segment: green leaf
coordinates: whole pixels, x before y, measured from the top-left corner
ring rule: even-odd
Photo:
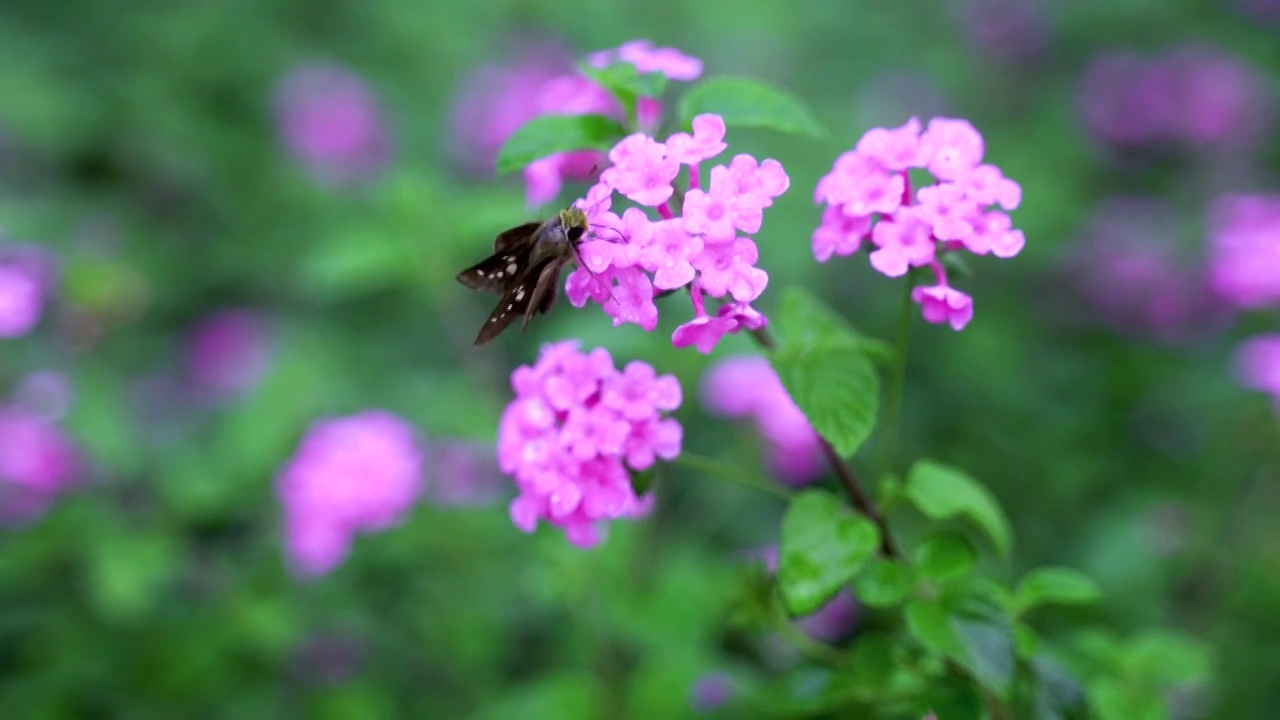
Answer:
[[[614,119],[598,114],[577,115],[543,115],[534,118],[515,131],[507,140],[499,152],[496,163],[496,173],[502,175],[521,169],[534,161],[561,152],[583,149],[607,150],[626,134],[623,126]]]
[[[662,96],[666,88],[667,78],[663,72],[639,73],[635,66],[626,62],[618,62],[602,68],[585,65],[580,66],[580,71],[608,90],[624,107],[629,115],[634,113],[637,98],[641,97],[656,98]]]
[[[714,113],[722,116],[727,127],[752,127],[769,129],[785,133],[823,139],[828,133],[800,101],[786,92],[754,79],[734,77],[717,77],[700,82],[689,89],[681,99],[679,117],[687,128],[695,116],[705,113]]]
[[[560,673],[543,675],[526,684],[506,687],[501,694],[488,699],[479,712],[473,716],[473,720],[504,720],[510,718],[539,718],[548,717],[581,718],[598,716],[594,679],[588,675],[565,671]]]
[[[879,378],[867,357],[855,348],[841,342],[821,342],[803,347],[787,346],[772,354],[771,362],[792,399],[804,413],[816,431],[832,445],[839,454],[846,457],[854,454],[869,437],[875,424],[879,401]]]
[[[1045,567],[1030,571],[1019,583],[1014,595],[1014,613],[1020,615],[1034,607],[1047,604],[1068,605],[1090,604],[1099,601],[1102,596],[1101,590],[1092,578],[1077,570],[1065,567]]]
[[[915,550],[912,560],[921,577],[935,581],[945,580],[966,574],[972,569],[976,559],[973,548],[963,536],[956,533],[942,533],[932,537]]]
[[[905,601],[913,589],[914,580],[911,568],[904,563],[885,559],[875,559],[856,579],[854,585],[856,594],[860,602],[868,607],[879,608],[893,607]]]
[[[905,613],[908,630],[912,636],[924,646],[951,658],[963,657],[965,652],[964,644],[956,631],[946,610],[940,606],[926,601],[914,601],[907,605]]]
[[[892,361],[895,352],[889,343],[862,335],[843,317],[825,304],[815,296],[797,286],[789,286],[783,290],[777,311],[772,318],[771,327],[778,335],[781,346],[806,346],[825,342],[836,343],[847,343],[863,352],[876,362],[886,364]]]
[[[921,644],[951,659],[972,674],[978,681],[998,694],[1003,695],[1007,693],[1012,682],[1015,664],[1012,634],[1007,627],[991,622],[973,618],[953,617],[941,606],[925,601],[914,601],[907,606],[906,613],[908,631]]]
[[[954,658],[984,685],[1002,696],[1007,694],[1012,683],[1016,666],[1013,634],[1007,625],[987,621],[964,618],[955,618],[953,623],[965,649],[965,656]]]
[[[928,712],[938,720],[981,720],[984,716],[982,699],[978,690],[970,679],[953,672],[947,676],[931,683],[924,699],[924,706],[918,709],[922,712]]]
[[[1032,657],[1038,653],[1040,645],[1040,640],[1039,636],[1034,629],[1025,623],[1017,620],[1013,627],[1015,646],[1019,657]]]
[[[1119,679],[1105,676],[1094,680],[1088,690],[1089,699],[1100,720],[1167,720],[1168,714],[1159,695],[1145,688],[1126,684]]]
[[[778,579],[782,596],[788,610],[795,615],[807,615],[817,610],[839,591],[875,553],[879,543],[878,532],[870,520],[853,513],[834,496],[823,491],[811,490],[801,494],[791,502],[782,523]]]
[[[988,534],[999,553],[1007,558],[1012,546],[1012,531],[1008,520],[995,498],[984,486],[961,470],[927,460],[922,460],[915,463],[909,471],[906,489],[907,498],[925,515],[933,519],[943,519],[964,516],[976,523]]]
[[[1210,674],[1213,660],[1210,650],[1200,641],[1180,633],[1163,630],[1147,630],[1126,643],[1122,665],[1127,673],[1158,686],[1164,686],[1205,680]]]
[[[1084,689],[1076,678],[1064,667],[1050,656],[1040,653],[1030,660],[1030,665],[1035,682],[1032,702],[1034,720],[1062,720],[1078,716],[1084,709]]]

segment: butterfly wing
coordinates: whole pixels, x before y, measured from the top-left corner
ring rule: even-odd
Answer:
[[[500,255],[506,253],[517,245],[523,240],[534,237],[542,224],[536,221],[521,225],[501,233],[495,237],[494,246],[494,255]]]
[[[521,274],[528,270],[535,245],[532,234],[526,233],[523,240],[508,240],[506,246],[492,256],[461,272],[457,276],[458,281],[469,287],[501,296]],[[539,224],[533,223],[507,232],[512,233],[531,226],[535,231]]]
[[[534,314],[547,314],[551,309],[557,296],[561,273],[564,263],[553,259],[538,274],[537,283],[534,287],[534,295],[526,312],[523,324],[525,327]]]
[[[533,314],[534,299],[537,280],[547,266],[545,262],[541,267],[526,271],[501,297],[498,304],[482,326],[475,340],[475,345],[482,345],[490,341],[511,325],[515,318]]]

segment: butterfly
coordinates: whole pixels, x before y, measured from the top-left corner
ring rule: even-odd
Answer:
[[[518,317],[523,317],[522,329],[534,315],[548,313],[555,302],[562,271],[567,264],[578,259],[578,248],[588,228],[587,216],[581,208],[569,207],[547,221],[526,223],[503,232],[495,238],[493,255],[458,274],[457,278],[463,285],[501,296],[498,304],[482,326],[475,340],[475,345],[483,345],[498,336]]]

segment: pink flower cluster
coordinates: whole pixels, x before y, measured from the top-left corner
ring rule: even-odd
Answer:
[[[1209,213],[1208,261],[1211,287],[1224,300],[1240,308],[1280,307],[1280,195],[1251,195],[1227,195],[1216,200]]]
[[[1080,106],[1084,124],[1096,137],[1118,146],[1135,147],[1158,144],[1251,148],[1263,137],[1268,126],[1270,103],[1263,78],[1245,62],[1210,47],[1188,46],[1156,57],[1127,52],[1104,54],[1092,62],[1081,83]]]
[[[38,324],[43,314],[53,279],[53,267],[47,255],[37,247],[24,245],[7,245],[0,239],[0,339],[17,338],[30,333]]]
[[[1165,200],[1140,196],[1123,196],[1101,200],[1083,233],[1073,243],[1063,273],[1088,304],[1094,306],[1096,319],[1121,330],[1173,341],[1211,326],[1223,317],[1222,304],[1210,291],[1205,271],[1198,258],[1185,257],[1178,246],[1181,224],[1175,208]]]
[[[83,464],[77,447],[58,425],[54,416],[23,405],[20,397],[17,401],[0,405],[0,521],[24,521],[42,514],[57,496],[74,486],[82,477]]]
[[[643,515],[652,508],[652,497],[638,499],[631,486],[631,471],[643,471],[653,466],[658,458],[671,461],[681,451],[682,429],[679,423],[662,415],[679,407],[682,400],[681,386],[672,375],[656,376],[652,366],[635,360],[621,370],[616,369],[608,352],[600,347],[584,354],[573,340],[544,346],[535,365],[516,368],[510,379],[516,396],[503,415],[498,428],[497,452],[500,469],[514,477],[519,494],[510,505],[511,520],[519,529],[532,533],[541,519],[563,528],[570,543],[587,548],[599,542],[598,523],[606,520]]]
[[[591,234],[579,249],[583,263],[566,281],[566,295],[577,308],[592,300],[600,304],[616,325],[632,322],[651,332],[659,323],[654,297],[659,293],[688,286],[695,317],[675,330],[671,339],[676,347],[694,346],[708,354],[725,334],[764,327],[767,319],[750,305],[767,287],[768,273],[755,266],[759,256],[756,244],[747,236],[760,230],[764,210],[789,187],[789,179],[779,162],[767,158],[763,163],[746,154],[735,155],[729,163],[711,168],[707,185],[702,184],[701,163],[724,152],[725,123],[719,115],[703,114],[692,120],[693,134],[675,133],[662,143],[640,132],[624,138],[608,153],[611,164],[578,205],[587,213]],[[642,206],[655,208],[659,218],[654,219],[640,208],[629,208],[620,216],[609,209],[615,192]],[[673,209],[674,183],[683,166],[688,168],[689,188],[678,211]],[[713,314],[705,308],[704,295],[727,299]]]
[[[420,495],[423,457],[414,428],[401,419],[385,411],[367,410],[348,417],[321,420],[310,427],[293,457],[276,478],[276,492],[284,511],[285,549],[292,566],[303,576],[320,576],[336,568],[346,558],[355,533],[383,530],[399,522]]]
[[[489,168],[504,141],[527,121],[544,114],[601,114],[625,121],[623,106],[602,86],[587,76],[570,70],[568,59],[559,48],[540,45],[519,52],[511,64],[481,67],[466,83],[464,92],[454,106],[453,131],[455,143],[464,150],[463,163]],[[591,53],[586,64],[600,69],[616,63],[628,63],[643,73],[661,72],[672,80],[692,81],[701,75],[702,62],[671,48],[656,48],[647,40],[634,40],[612,50]],[[533,162],[524,169],[528,204],[539,205],[556,198],[566,180],[586,180],[605,159],[602,153],[588,150],[556,154]],[[658,98],[638,98],[636,110],[638,123],[641,128],[657,127],[663,109]]]
[[[186,346],[186,359],[188,375],[201,390],[217,393],[241,394],[255,386],[266,372],[270,355],[264,328],[260,316],[245,308],[219,311],[200,319],[188,335]]]
[[[392,141],[380,103],[363,79],[343,66],[325,62],[310,62],[297,67],[282,78],[277,87],[274,101],[278,131],[285,145],[295,158],[321,181],[343,183],[365,179],[382,171],[390,162],[392,155]]]
[[[1243,387],[1266,393],[1272,397],[1280,409],[1280,335],[1270,334],[1255,337],[1248,340],[1237,350],[1234,360],[1236,378]]]
[[[821,178],[815,190],[814,202],[827,205],[821,223],[812,236],[813,253],[819,262],[858,252],[868,240],[872,249],[868,257],[874,269],[890,277],[900,277],[913,267],[931,267],[936,284],[916,287],[911,296],[922,308],[925,319],[932,323],[947,322],[958,331],[972,319],[973,305],[970,296],[950,286],[940,259],[944,253],[964,250],[974,254],[1009,258],[1017,255],[1026,243],[1022,231],[1013,228],[1008,213],[1021,203],[1021,188],[994,165],[983,163],[984,139],[967,120],[934,117],[923,132],[919,120],[913,117],[901,127],[892,129],[874,128],[863,135],[854,148],[838,157],[831,172]],[[912,192],[908,170],[927,169],[937,181]]]
[[[705,374],[701,386],[702,404],[711,412],[721,416],[753,419],[765,441],[767,462],[777,476],[791,483],[800,484],[814,480],[823,472],[824,463],[820,438],[802,412],[794,403],[766,358],[756,356],[736,356],[717,361]]]

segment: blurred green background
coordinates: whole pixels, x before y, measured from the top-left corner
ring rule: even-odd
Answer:
[[[495,181],[457,167],[450,106],[480,63],[512,61],[513,39],[555,39],[573,56],[644,36],[705,61],[706,73],[754,76],[781,85],[805,100],[832,132],[825,142],[729,129],[730,150],[782,160],[793,182],[769,213],[758,241],[771,286],[758,305],[768,313],[779,289],[791,283],[817,290],[865,332],[889,338],[900,298],[900,283],[876,275],[861,255],[818,266],[808,248],[821,212],[810,201],[813,186],[837,156],[871,126],[901,124],[912,113],[968,117],[987,139],[988,158],[1025,189],[1015,218],[1028,247],[1016,260],[973,259],[973,274],[956,281],[975,297],[976,319],[961,333],[917,322],[913,337],[900,456],[947,461],[989,483],[1014,520],[1018,543],[1012,575],[1048,561],[1094,572],[1109,593],[1100,610],[1062,615],[1060,622],[1114,622],[1122,630],[1165,624],[1204,637],[1218,650],[1215,684],[1178,704],[1182,717],[1268,718],[1280,700],[1280,528],[1276,418],[1266,397],[1239,390],[1231,376],[1231,350],[1269,319],[1253,314],[1152,332],[1080,288],[1088,283],[1122,287],[1108,242],[1085,244],[1100,204],[1116,196],[1147,196],[1169,205],[1173,229],[1138,238],[1195,269],[1206,235],[1205,207],[1219,192],[1275,188],[1280,146],[1273,129],[1242,149],[1185,145],[1119,149],[1083,123],[1081,80],[1099,54],[1126,49],[1157,55],[1187,44],[1212,44],[1249,68],[1272,93],[1280,69],[1279,25],[1246,5],[1206,0],[599,3],[372,0],[228,0],[220,3],[8,1],[0,8],[0,222],[9,238],[46,246],[62,260],[62,288],[36,334],[0,342],[0,393],[12,391],[29,372],[63,372],[70,381],[66,430],[81,446],[91,482],[65,495],[44,515],[0,534],[0,716],[11,717],[686,717],[695,681],[726,669],[744,684],[796,661],[793,655],[728,622],[740,586],[741,551],[776,543],[781,504],[769,496],[673,469],[660,477],[658,514],[642,523],[617,523],[601,549],[583,553],[546,528],[530,538],[507,520],[504,482],[492,469],[470,480],[502,488],[501,497],[475,506],[423,502],[402,526],[358,540],[342,568],[311,584],[294,580],[282,557],[274,477],[309,424],[326,415],[389,409],[412,422],[431,440],[492,441],[515,365],[532,361],[542,341],[576,337],[676,374],[685,387],[686,448],[759,473],[757,438],[749,427],[710,417],[698,406],[698,379],[716,356],[754,351],[742,336],[731,337],[709,358],[666,341],[684,310],[666,313],[654,334],[616,327],[597,309],[564,306],[524,333],[478,349],[469,344],[491,301],[468,291],[452,275],[484,254],[494,233],[530,218],[519,177]],[[358,76],[383,110],[386,147],[359,179],[326,177],[291,152],[277,122],[282,83],[295,68],[310,62],[336,63]],[[184,342],[209,312],[248,307],[264,320],[269,361],[261,381],[235,396],[194,397],[185,388]]]

